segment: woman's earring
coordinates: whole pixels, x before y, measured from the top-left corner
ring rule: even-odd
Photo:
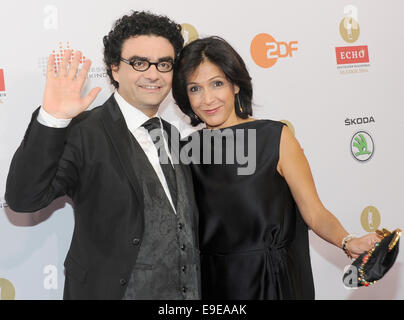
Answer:
[[[244,112],[243,111],[240,101],[239,94],[236,94],[238,105],[240,112]]]
[[[195,113],[193,113],[193,116],[195,120],[201,121],[197,114]]]

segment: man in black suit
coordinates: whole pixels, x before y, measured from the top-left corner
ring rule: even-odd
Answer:
[[[65,262],[64,299],[200,299],[200,287],[197,213],[190,170],[173,159],[169,152],[170,140],[179,137],[178,131],[158,116],[158,108],[171,89],[173,65],[183,45],[180,26],[166,17],[144,12],[134,12],[119,19],[104,40],[104,59],[111,82],[117,90],[102,106],[84,112],[102,89],[94,87],[84,99],[80,95],[91,61],[84,62],[82,69],[78,72],[81,53],[77,51],[69,66],[72,51],[67,51],[58,72],[54,74],[54,58],[49,57],[46,85],[42,107],[35,111],[23,140],[12,161],[7,181],[6,200],[10,208],[19,212],[33,212],[47,206],[56,198],[66,194],[74,201],[75,226],[71,244]],[[163,130],[169,135],[166,141],[161,134],[158,147],[152,134]]]

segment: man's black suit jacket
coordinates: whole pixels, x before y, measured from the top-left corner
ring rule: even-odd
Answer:
[[[67,128],[59,129],[43,126],[37,120],[38,109],[34,113],[22,143],[16,152],[12,161],[8,177],[5,197],[10,209],[19,212],[34,212],[49,205],[55,198],[66,194],[73,200],[75,224],[71,245],[65,261],[65,278],[64,299],[121,299],[124,293],[126,284],[137,258],[144,231],[144,213],[143,196],[138,176],[142,171],[141,167],[136,173],[131,163],[133,156],[133,141],[121,112],[112,95],[103,105],[76,117]],[[192,178],[189,167],[182,165],[176,165],[176,170],[184,170],[187,179],[186,184],[193,189]],[[197,210],[194,210],[193,229],[197,240]],[[163,125],[170,134],[172,126],[163,120]]]

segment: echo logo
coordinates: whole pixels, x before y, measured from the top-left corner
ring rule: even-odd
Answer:
[[[14,300],[15,298],[15,289],[13,285],[9,280],[2,278],[0,278],[0,300]]]
[[[336,52],[336,57],[338,66],[339,65],[344,64],[367,63],[369,62],[369,59],[368,46],[364,45],[365,46],[355,46],[341,47],[337,47],[335,48]]]
[[[270,68],[277,62],[279,58],[285,58],[293,56],[293,52],[298,50],[297,45],[299,41],[293,41],[287,42],[281,41],[277,41],[270,35],[265,33],[261,33],[256,35],[252,41],[250,47],[250,51],[252,58],[257,65],[263,68]]]
[[[2,69],[0,69],[0,105],[1,104],[4,102],[1,99],[2,98],[6,97],[6,89],[5,85],[4,70]]]
[[[4,74],[4,70],[2,69],[0,69],[0,92],[2,92],[6,91],[5,86]]]

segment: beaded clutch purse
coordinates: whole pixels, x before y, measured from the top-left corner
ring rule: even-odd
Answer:
[[[399,249],[399,242],[402,231],[401,229],[397,229],[391,232],[384,228],[382,231],[378,230],[376,232],[382,240],[375,244],[373,248],[367,252],[362,253],[351,265],[345,272],[343,278],[344,284],[348,287],[355,287],[368,286],[375,283],[387,273],[393,265],[397,257]]]

